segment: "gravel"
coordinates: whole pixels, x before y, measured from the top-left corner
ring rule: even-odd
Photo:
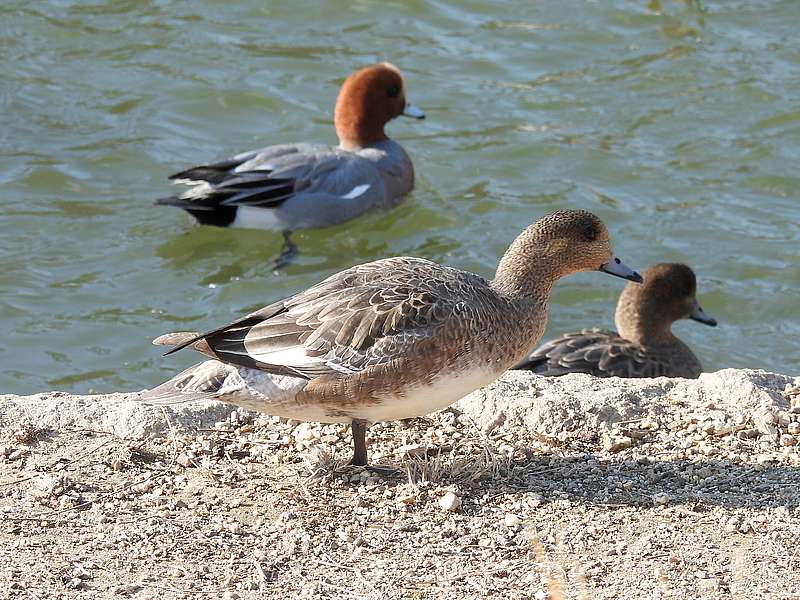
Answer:
[[[747,370],[725,370],[696,379],[618,380],[572,375],[552,380],[516,371],[440,413],[412,421],[376,424],[367,431],[371,461],[387,468],[378,472],[346,466],[351,442],[347,427],[293,422],[210,403],[154,409],[137,404],[135,394],[76,396],[54,392],[25,397],[0,395],[0,585],[7,597],[54,598],[510,598],[799,598],[800,581],[800,378]]]

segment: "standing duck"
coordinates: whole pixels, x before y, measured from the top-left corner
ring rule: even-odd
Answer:
[[[190,189],[180,194],[156,200],[157,204],[181,207],[205,225],[264,229],[283,232],[285,243],[280,262],[286,263],[297,252],[289,237],[292,230],[324,227],[350,220],[373,208],[387,209],[396,206],[414,186],[414,166],[402,146],[388,137],[384,130],[386,123],[401,115],[423,120],[425,115],[421,110],[407,103],[404,79],[398,68],[389,63],[380,63],[354,72],[344,80],[335,105],[334,122],[339,141],[339,146],[304,143],[280,144],[240,154],[230,159],[191,168],[169,176],[173,182],[191,185]]]
[[[617,304],[615,321],[618,332],[594,328],[566,334],[541,346],[515,367],[548,376],[558,376],[573,372],[586,373],[600,377],[614,376],[632,378],[668,376],[672,377],[697,378],[703,370],[700,361],[686,344],[672,334],[670,327],[676,320],[688,318],[710,326],[717,326],[717,321],[702,310],[696,297],[696,275],[687,265],[678,263],[660,263],[647,268],[643,273],[644,284],[625,286]]]
[[[165,334],[152,343],[175,346],[167,354],[189,347],[214,359],[188,369],[142,396],[146,402],[165,403],[203,398],[215,399],[272,415],[308,421],[351,423],[354,445],[353,465],[367,464],[365,432],[368,423],[415,417],[439,410],[494,380],[523,357],[545,330],[550,290],[559,278],[578,271],[599,270],[637,282],[642,278],[613,255],[607,229],[598,217],[583,210],[562,210],[544,217],[526,228],[506,251],[491,282],[479,276],[419,258],[395,257],[358,265],[331,276],[307,290],[263,308],[239,320],[203,334],[188,332]]]

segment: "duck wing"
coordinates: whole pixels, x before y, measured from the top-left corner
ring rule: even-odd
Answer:
[[[268,208],[275,208],[300,193],[322,194],[348,199],[362,195],[381,184],[380,176],[371,162],[352,153],[321,145],[301,144],[285,144],[240,154],[230,159],[191,168],[172,175],[169,179],[174,182],[190,185],[190,189],[180,194],[156,200],[157,204],[170,205],[194,211],[211,211],[242,206]]]
[[[268,306],[228,325],[181,341],[170,353],[203,341],[213,356],[221,361],[274,373],[310,379],[325,375],[347,375],[403,357],[412,356],[417,343],[430,340],[447,321],[457,315],[466,322],[474,322],[481,302],[463,302],[464,295],[489,293],[488,283],[479,277],[417,258],[397,257],[356,266],[336,274],[301,293]]]
[[[545,376],[558,376],[570,373],[585,373],[600,377],[619,377],[634,378],[663,376],[668,373],[668,364],[656,354],[639,345],[620,337],[616,332],[594,328],[566,334],[543,345],[513,368],[529,370]]]

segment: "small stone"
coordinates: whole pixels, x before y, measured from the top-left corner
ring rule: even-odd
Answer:
[[[749,522],[743,522],[739,524],[738,530],[739,532],[744,534],[753,532],[753,527],[751,523]]]
[[[25,449],[21,448],[13,451],[8,455],[8,459],[11,461],[17,460],[25,456],[29,452]]]
[[[625,436],[620,438],[614,439],[608,439],[605,444],[604,447],[605,450],[610,453],[615,453],[631,447],[632,443],[632,438]]]
[[[527,495],[527,502],[528,506],[533,508],[541,506],[543,504],[544,500],[541,495],[535,493]]]
[[[192,459],[186,453],[182,453],[177,456],[176,460],[177,464],[183,467],[189,467],[192,463]]]
[[[740,519],[736,516],[731,516],[725,523],[723,527],[725,532],[730,533],[734,533],[738,531],[740,523]]]
[[[296,441],[309,441],[316,438],[316,434],[312,429],[312,425],[309,423],[300,423],[295,429],[293,433],[294,437]]]
[[[417,497],[412,494],[403,494],[397,498],[397,502],[401,504],[408,505],[413,504],[417,502]]]
[[[797,445],[797,439],[793,436],[789,434],[782,434],[780,437],[780,442],[781,446],[788,447]]]
[[[719,589],[719,580],[716,578],[710,577],[698,579],[698,587],[702,590],[708,592],[715,591]]]
[[[520,526],[522,522],[519,516],[511,513],[507,513],[504,518],[504,523],[506,527],[511,528],[516,528]]]
[[[446,511],[453,512],[457,511],[460,507],[461,501],[460,497],[450,490],[439,499],[438,503],[441,509]]]
[[[787,430],[789,434],[795,435],[800,434],[800,422],[792,422],[787,426]]]
[[[669,503],[670,498],[668,494],[661,492],[662,493],[657,493],[652,496],[652,499],[655,506],[663,506]]]

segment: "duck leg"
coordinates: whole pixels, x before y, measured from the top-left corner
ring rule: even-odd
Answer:
[[[283,231],[284,244],[281,253],[274,262],[273,266],[273,270],[277,271],[289,265],[299,252],[297,247],[291,239],[291,231],[287,230]]]
[[[354,456],[349,464],[353,466],[367,466],[366,433],[366,421],[354,419],[351,422],[351,429],[354,447]]]

